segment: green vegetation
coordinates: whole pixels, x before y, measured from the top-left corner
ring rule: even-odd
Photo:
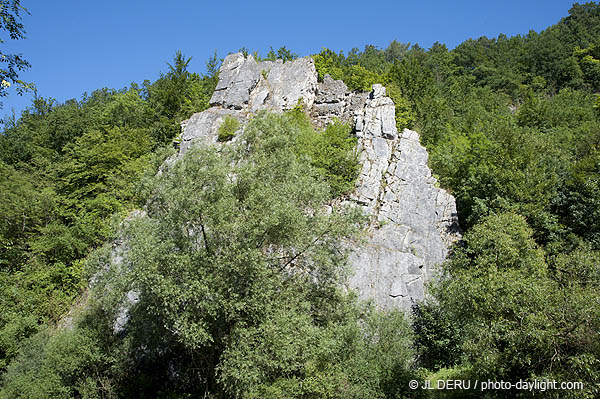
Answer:
[[[33,89],[33,85],[18,78],[20,71],[27,69],[31,65],[19,54],[6,54],[4,50],[0,50],[0,64],[3,64],[0,68],[0,98],[8,95],[8,89],[12,86],[20,96],[26,91]],[[0,0],[0,30],[5,31],[11,40],[16,40],[23,39],[26,32],[21,22],[21,14],[29,12],[20,4],[20,0]],[[0,44],[5,43],[6,39],[0,39]],[[0,101],[0,109],[3,105]]]
[[[358,155],[356,149],[356,138],[352,136],[350,126],[339,121],[334,122],[321,131],[315,130],[310,121],[300,106],[282,116],[283,120],[281,123],[285,123],[290,131],[290,149],[297,156],[309,164],[323,181],[327,182],[330,192],[330,198],[334,198],[348,193],[354,187],[359,171]],[[240,123],[235,117],[226,116],[218,130],[218,141],[223,142],[231,140],[240,127]],[[269,127],[261,127],[264,132]],[[256,124],[261,125],[257,120]]]
[[[311,158],[297,152],[297,132],[307,136],[311,128],[303,114],[294,112],[284,115],[261,114],[254,118],[238,141],[230,146],[193,148],[167,172],[151,177],[145,193],[147,216],[130,217],[120,228],[128,249],[122,263],[106,269],[112,246],[101,248],[88,260],[89,274],[96,275],[90,302],[72,329],[45,330],[35,335],[17,361],[8,367],[0,397],[117,397],[191,397],[210,393],[211,397],[269,398],[319,396],[336,398],[396,396],[408,391],[407,381],[416,377],[409,325],[401,312],[384,315],[358,303],[352,293],[343,291],[347,250],[342,243],[357,231],[360,221],[358,210],[341,208],[330,212],[323,206],[331,196],[330,188]],[[126,335],[111,332],[124,294],[131,291],[139,293],[140,301],[131,307]],[[329,135],[348,131],[338,124]]]
[[[284,62],[293,60],[299,57],[298,55],[292,52],[284,46],[275,52],[271,46],[270,50],[265,58],[255,57],[258,59],[276,61],[274,60],[280,59]]]
[[[452,259],[445,267],[445,276],[435,288],[435,296],[439,303],[417,308],[416,326],[426,326],[426,339],[420,339],[424,358],[433,367],[461,365],[463,379],[518,381],[526,377],[530,379],[585,382],[586,391],[558,391],[549,393],[549,397],[595,397],[598,393],[598,341],[595,333],[598,329],[599,313],[597,288],[600,254],[585,245],[568,254],[564,253],[547,262],[543,251],[534,241],[532,231],[522,216],[508,212],[486,217],[465,235],[465,246],[458,249]]]
[[[333,197],[338,197],[351,191],[354,187],[359,171],[358,155],[356,149],[356,138],[351,135],[351,128],[347,125],[337,121],[329,125],[321,132],[315,131],[304,114],[296,111],[291,114],[294,121],[298,126],[300,130],[296,133],[294,150],[299,156],[308,158],[309,162],[329,185]]]
[[[234,137],[236,132],[240,128],[240,124],[237,118],[229,116],[226,116],[223,121],[221,125],[218,129],[218,141],[223,142],[229,141]]]
[[[157,176],[156,171],[169,151],[164,148],[179,132],[178,122],[205,108],[216,82],[217,57],[211,59],[207,77],[186,71],[189,61],[179,52],[161,79],[118,91],[105,89],[62,104],[40,98],[17,120],[9,120],[0,139],[0,398],[152,398],[359,398],[452,397],[497,398],[532,397],[529,391],[409,391],[408,381],[447,379],[583,381],[584,390],[546,390],[541,398],[594,398],[600,396],[600,155],[600,52],[600,5],[575,3],[568,16],[544,31],[523,36],[470,39],[450,51],[440,42],[427,49],[393,41],[384,51],[373,46],[343,54],[326,49],[313,56],[321,80],[327,73],[355,90],[369,89],[373,83],[383,83],[395,102],[398,127],[418,129],[439,183],[456,197],[464,240],[456,245],[430,289],[432,297],[415,305],[410,319],[397,312],[380,313],[340,288],[347,276],[346,249],[340,242],[357,237],[362,218],[348,209],[327,210],[326,203],[351,191],[358,172],[354,141],[347,126],[337,122],[318,132],[312,127],[300,107],[283,115],[257,114],[245,129],[227,117],[219,131],[219,141],[228,141],[236,131],[242,136],[226,145],[197,147]],[[115,330],[126,292],[140,299],[129,307],[127,328]],[[120,255],[110,240],[119,236],[128,250]],[[266,57],[296,58],[286,47]],[[122,263],[109,262],[111,257],[123,255]],[[146,216],[129,211],[144,207]]]
[[[74,300],[87,286],[83,273],[84,260],[91,250],[103,244],[110,236],[113,215],[124,214],[142,201],[137,191],[139,180],[147,173],[153,174],[166,155],[163,148],[179,130],[178,123],[193,112],[205,109],[216,82],[214,74],[202,77],[187,71],[187,60],[178,52],[169,72],[153,83],[145,82],[142,88],[136,85],[119,91],[103,89],[84,96],[80,101],[71,100],[59,105],[54,100],[38,98],[17,120],[8,121],[0,138],[0,263],[0,364],[2,371],[23,345],[27,337],[36,332],[41,325],[57,323],[70,308]],[[208,69],[216,72],[215,59]]]

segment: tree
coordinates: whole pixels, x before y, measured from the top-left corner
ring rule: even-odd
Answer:
[[[600,372],[600,339],[592,332],[597,330],[600,310],[597,287],[600,282],[598,271],[598,254],[585,245],[569,254],[562,254],[553,259],[549,268],[543,252],[532,238],[532,232],[522,216],[511,213],[502,213],[484,218],[464,236],[465,243],[443,267],[445,274],[433,290],[444,314],[439,320],[450,318],[460,330],[460,335],[448,334],[445,328],[432,333],[426,330],[428,338],[419,342],[426,345],[430,354],[442,348],[444,354],[459,345],[463,354],[462,364],[468,366],[471,378],[491,378],[517,381],[522,379],[586,380],[584,392],[555,392],[552,397],[594,397],[597,393],[596,381]],[[515,392],[505,392],[506,397],[515,397]],[[456,342],[446,342],[449,336]]]
[[[408,50],[410,46],[410,43],[401,43],[396,40],[393,40],[384,51],[385,58],[387,62],[393,62],[397,60],[401,60],[404,55]]]
[[[194,366],[177,365],[181,378],[181,389],[218,389],[217,374],[221,353],[232,344],[235,331],[255,327],[275,316],[278,309],[299,309],[315,328],[329,321],[340,297],[337,285],[342,277],[345,254],[339,240],[353,230],[350,216],[336,211],[330,216],[322,206],[330,196],[329,189],[305,157],[297,156],[293,150],[294,140],[302,127],[289,115],[255,117],[238,143],[222,148],[200,148],[192,150],[167,172],[155,177],[147,206],[148,217],[134,220],[126,233],[130,247],[123,264],[128,271],[124,276],[140,294],[141,301],[136,308],[130,329],[140,333],[140,345],[148,346],[148,355],[157,370],[167,371],[161,364],[168,363],[171,355],[165,355],[161,348],[168,347],[175,357],[188,359]],[[147,329],[162,339],[154,346],[148,342]],[[163,384],[163,375],[153,383]],[[134,358],[138,349],[132,348]]]
[[[31,66],[20,54],[6,54],[0,49],[0,61],[3,65],[0,69],[0,96],[8,96],[7,89],[13,85],[20,96],[25,91],[30,89],[34,86],[19,79],[19,72]],[[0,0],[0,29],[6,31],[12,40],[17,40],[25,38],[25,32],[23,24],[20,22],[21,18],[21,12],[29,13],[26,9],[22,7],[19,0]],[[5,43],[5,39],[0,39],[0,43]]]
[[[108,372],[123,397],[184,395],[220,397],[288,397],[325,396],[334,398],[383,397],[383,393],[399,396],[406,391],[408,378],[413,380],[411,340],[408,324],[400,312],[384,315],[357,305],[356,298],[340,286],[346,275],[347,246],[342,243],[356,231],[360,211],[336,208],[330,211],[324,206],[332,193],[320,170],[328,165],[313,165],[315,155],[298,150],[296,141],[310,125],[295,111],[282,115],[257,115],[234,143],[194,148],[162,174],[152,177],[145,216],[129,218],[122,226],[126,247],[122,264],[105,265],[110,248],[100,251],[89,260],[97,277],[93,295],[99,301],[102,328],[111,331],[122,295],[130,290],[138,291],[140,301],[129,309],[129,321],[123,334],[112,336],[107,352],[123,352],[123,361],[98,371],[98,376]],[[9,373],[5,393],[26,389],[43,389],[48,383],[36,377],[31,365],[51,355],[58,336],[34,352],[29,351]],[[88,352],[72,357],[69,364],[48,370],[57,388],[82,395],[80,382],[96,378],[96,374],[86,374]],[[338,133],[348,136],[344,126],[338,125],[325,134],[335,147]],[[82,326],[77,326],[73,336],[80,336]]]
[[[180,122],[190,117],[193,113],[203,111],[209,107],[209,101],[217,82],[217,64],[216,53],[207,63],[207,76],[189,72],[187,68],[191,60],[183,55],[181,51],[177,51],[171,63],[167,63],[170,71],[161,74],[158,80],[152,83],[145,81],[143,93],[148,105],[155,111],[152,126],[152,136],[157,143],[167,143],[180,132]]]
[[[291,61],[299,57],[298,56],[298,55],[292,52],[284,46],[277,50],[277,52],[275,52],[272,46],[264,59],[265,60],[275,61],[275,60],[279,59],[283,60],[283,62]]]
[[[161,73],[160,77],[149,89],[148,97],[152,105],[159,107],[160,113],[170,119],[174,119],[177,115],[183,103],[187,93],[186,83],[190,79],[191,74],[187,69],[191,59],[184,56],[179,49],[173,59],[173,63],[167,63],[170,71],[165,74]]]

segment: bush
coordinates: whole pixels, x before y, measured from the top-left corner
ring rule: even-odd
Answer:
[[[356,138],[352,136],[350,126],[337,121],[329,125],[320,133],[311,128],[309,122],[305,121],[305,127],[297,139],[295,150],[299,155],[309,157],[311,163],[321,174],[330,187],[332,196],[336,197],[347,193],[353,189],[359,172],[358,154],[356,150]]]
[[[415,337],[415,346],[418,352],[420,366],[433,370],[437,370],[444,367],[451,367],[460,362],[461,358],[460,343],[461,345],[461,332],[460,327],[456,321],[436,303],[432,301],[423,301],[425,302],[413,304],[412,311],[413,314],[412,325]]]
[[[223,142],[230,141],[234,137],[236,132],[240,126],[240,122],[234,117],[226,116],[223,121],[218,130],[218,141]]]
[[[521,379],[554,379],[558,381],[585,381],[585,391],[555,392],[552,397],[597,397],[597,379],[600,374],[600,341],[597,334],[600,309],[598,305],[598,255],[585,246],[571,254],[557,256],[551,269],[547,266],[543,252],[533,240],[532,231],[523,217],[509,212],[485,217],[464,236],[464,247],[457,248],[451,260],[442,266],[445,276],[433,290],[444,316],[438,320],[453,320],[460,332],[463,366],[468,365],[471,369],[472,378],[517,381]],[[439,338],[443,338],[446,323],[428,322],[435,329],[433,347],[447,348]],[[515,397],[513,393],[507,391],[497,397]]]
[[[385,313],[369,309],[363,312],[347,303],[343,308],[346,312],[342,321],[319,328],[308,316],[289,309],[277,313],[256,328],[236,331],[232,345],[224,354],[221,369],[221,380],[231,394],[241,398],[357,398],[419,398],[422,392],[410,392],[408,382],[413,379],[419,379],[413,364],[412,335],[403,313],[396,311]]]
[[[347,63],[343,53],[337,54],[328,49],[323,49],[320,53],[312,56],[318,75],[319,81],[322,81],[325,75],[329,74],[334,80],[343,80],[350,90],[367,91],[371,90],[372,85],[383,81],[382,76],[377,73],[370,70],[361,65],[351,65]]]
[[[100,370],[106,368],[105,359],[94,337],[84,330],[79,328],[74,330],[53,331],[46,329],[35,335],[30,339],[16,362],[9,367],[3,378],[3,385],[0,394],[1,399],[18,398],[41,399],[49,398],[66,399],[75,397],[86,398],[114,398],[112,390],[100,376]]]
[[[414,126],[416,119],[411,103],[402,95],[402,91],[393,83],[386,84],[387,95],[393,100],[395,107],[395,111],[396,125],[399,132],[406,128],[411,130]]]

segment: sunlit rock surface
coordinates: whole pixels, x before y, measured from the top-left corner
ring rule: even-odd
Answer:
[[[261,110],[280,112],[302,105],[316,127],[323,127],[337,119],[350,123],[357,138],[361,169],[356,188],[346,201],[361,207],[370,220],[366,234],[368,238],[359,243],[352,243],[350,263],[354,271],[348,285],[358,290],[360,297],[373,300],[380,309],[400,308],[408,311],[413,302],[423,299],[426,294],[426,284],[439,264],[445,260],[451,244],[460,238],[454,197],[437,187],[427,163],[428,157],[426,149],[420,144],[418,133],[408,130],[397,132],[394,105],[382,85],[375,84],[371,92],[351,92],[343,82],[334,80],[328,75],[319,83],[313,60],[307,57],[287,62],[277,61],[258,62],[251,56],[245,57],[240,53],[227,56],[220,69],[218,85],[210,100],[211,108],[196,114],[182,124],[182,141],[177,157],[181,157],[196,143],[216,143],[219,127],[227,117],[237,118],[244,127],[252,115]],[[128,321],[126,305],[115,323],[115,330],[122,330]],[[137,300],[137,294],[132,292],[123,302],[132,306]]]

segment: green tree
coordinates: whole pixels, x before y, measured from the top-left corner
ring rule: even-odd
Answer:
[[[402,59],[402,58],[408,50],[411,44],[407,43],[401,43],[395,40],[393,40],[384,51],[385,58],[387,62],[393,63],[394,61],[398,61]]]
[[[444,266],[445,274],[434,291],[442,309],[457,323],[461,331],[459,343],[464,355],[463,364],[468,365],[472,377],[511,380],[541,378],[572,378],[590,381],[583,392],[553,392],[551,397],[580,397],[593,396],[597,389],[594,380],[600,371],[598,339],[589,334],[597,323],[599,309],[595,287],[598,282],[596,260],[598,254],[582,248],[572,253],[559,256],[549,269],[542,251],[532,239],[532,231],[527,225],[524,218],[512,213],[503,213],[485,218],[465,235],[465,246],[458,249],[450,262]],[[516,393],[505,392],[506,397],[513,397]]]
[[[125,397],[154,395],[160,397],[210,394],[215,397],[303,397],[310,395],[337,397],[400,397],[407,392],[407,380],[415,378],[409,326],[401,313],[382,314],[356,304],[356,298],[341,288],[347,272],[345,241],[357,231],[358,212],[347,209],[334,209],[332,213],[323,206],[330,199],[330,188],[310,156],[298,152],[296,138],[308,127],[297,112],[281,115],[262,114],[254,118],[239,141],[226,145],[195,148],[161,174],[151,177],[146,205],[147,215],[130,216],[120,227],[126,242],[121,262],[109,263],[115,254],[109,245],[88,260],[95,280],[89,308],[70,330],[36,334],[8,372],[0,397],[15,395],[104,397],[118,391]],[[137,304],[129,306],[126,330],[116,335],[112,329],[122,307],[122,294],[135,291],[139,297]],[[346,128],[339,124],[336,129],[347,134]]]
[[[202,111],[209,107],[209,101],[217,81],[217,63],[216,54],[207,62],[208,75],[202,76],[196,73],[188,72],[188,66],[192,58],[186,58],[181,51],[177,51],[172,63],[167,63],[169,70],[166,74],[161,73],[160,78],[152,84],[148,81],[144,82],[143,95],[154,112],[154,116],[151,128],[151,133],[155,142],[163,144],[168,142],[180,132],[180,122],[190,117],[193,113]]]
[[[111,359],[102,352],[101,342],[93,331],[80,328],[75,330],[54,331],[50,329],[45,329],[32,338],[20,356],[20,363],[9,368],[3,379],[3,386],[0,392],[0,398],[4,399],[22,397],[34,399],[39,399],[51,397],[64,399],[76,397],[91,398],[116,398],[117,394],[111,385],[111,381],[103,375],[103,370],[107,369]]]
[[[265,59],[263,60],[269,60],[274,61],[278,59],[284,60],[282,61],[284,62],[291,61],[299,57],[298,56],[298,55],[292,52],[284,46],[277,50],[277,52],[274,51],[272,47],[270,47],[270,49]]]
[[[356,139],[351,135],[350,126],[337,121],[329,125],[321,132],[315,131],[304,114],[297,112],[294,116],[294,122],[300,130],[295,140],[294,151],[300,156],[306,157],[330,186],[332,197],[338,197],[351,191],[354,187],[359,171],[358,155],[356,151]]]
[[[235,135],[236,131],[239,129],[240,125],[239,120],[234,117],[226,116],[218,130],[218,138],[217,136],[218,141],[223,142],[231,140]]]
[[[343,272],[344,252],[339,241],[353,230],[349,216],[338,212],[328,215],[322,205],[329,196],[329,189],[307,160],[296,156],[292,148],[297,127],[288,116],[265,115],[254,119],[238,145],[223,148],[217,153],[215,148],[201,148],[190,151],[183,160],[155,179],[147,207],[149,217],[132,221],[127,234],[130,248],[124,261],[130,271],[124,277],[141,296],[132,325],[142,333],[145,325],[152,320],[152,330],[165,339],[147,350],[156,352],[158,362],[161,345],[169,345],[183,351],[183,356],[194,358],[194,367],[205,371],[195,376],[192,368],[182,370],[190,384],[182,389],[217,389],[217,368],[221,354],[230,344],[234,330],[250,328],[271,317],[277,309],[286,308],[294,303],[310,304],[307,316],[315,326],[329,321],[340,297],[338,285]]]
[[[329,74],[334,80],[338,80],[343,78],[342,64],[345,58],[342,52],[338,54],[324,47],[321,52],[312,56],[314,61],[318,76],[319,81],[323,81],[322,80],[326,74]]]
[[[0,63],[2,63],[0,70],[0,96],[8,96],[7,90],[10,86],[14,86],[18,94],[23,94],[24,91],[32,89],[33,85],[25,82],[19,79],[19,73],[25,69],[29,68],[30,64],[19,54],[7,54],[0,50]],[[23,39],[25,34],[24,26],[21,22],[21,12],[29,13],[21,4],[20,0],[0,0],[0,29],[6,31],[11,40],[16,40]],[[0,39],[0,43],[5,43],[5,40]]]

